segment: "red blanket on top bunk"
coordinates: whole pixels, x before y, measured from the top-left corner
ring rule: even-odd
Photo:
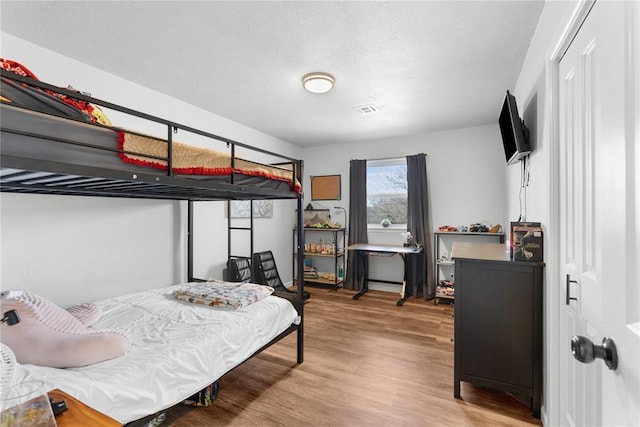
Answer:
[[[63,117],[71,118],[92,123],[98,123],[109,126],[111,124],[106,116],[99,107],[88,102],[48,90],[24,84],[19,84],[3,78],[3,85],[0,97],[2,101],[22,106],[38,111]],[[39,82],[38,77],[25,66],[15,61],[0,58],[0,68],[23,77],[28,77]],[[72,87],[68,85],[67,90],[78,92]]]

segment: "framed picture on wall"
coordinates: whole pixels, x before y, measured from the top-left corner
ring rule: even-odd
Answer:
[[[324,176],[310,176],[311,184],[311,200],[341,200],[341,175],[326,175]]]
[[[273,216],[273,200],[253,200],[253,218],[269,218]],[[247,200],[241,201],[230,201],[230,208],[231,218],[249,218],[251,215],[251,201]],[[225,207],[225,218],[227,215],[227,211]]]

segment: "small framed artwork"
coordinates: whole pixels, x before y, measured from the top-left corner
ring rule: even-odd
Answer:
[[[273,200],[253,200],[253,218],[269,218],[273,216]],[[241,201],[230,201],[230,207],[231,218],[249,218],[251,215],[251,201],[247,200]],[[225,218],[227,214],[227,210],[225,208]]]
[[[311,176],[311,200],[341,200],[341,175],[326,175],[324,176]]]

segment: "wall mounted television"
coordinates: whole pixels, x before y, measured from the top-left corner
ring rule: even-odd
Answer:
[[[532,150],[529,139],[529,132],[523,121],[519,116],[515,97],[507,91],[499,118],[499,124],[501,132],[504,150],[507,163],[509,165],[517,162],[532,152]]]

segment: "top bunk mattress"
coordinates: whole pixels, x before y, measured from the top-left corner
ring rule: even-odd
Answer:
[[[177,300],[170,295],[184,284],[97,301],[103,315],[93,329],[121,329],[129,335],[131,346],[127,354],[118,358],[79,368],[58,369],[27,364],[17,364],[14,381],[41,380],[48,389],[58,388],[88,405],[122,423],[131,422],[175,405],[217,380],[224,374],[243,362],[293,324],[298,324],[300,320],[296,310],[288,300],[272,295],[239,309],[221,309]]]

